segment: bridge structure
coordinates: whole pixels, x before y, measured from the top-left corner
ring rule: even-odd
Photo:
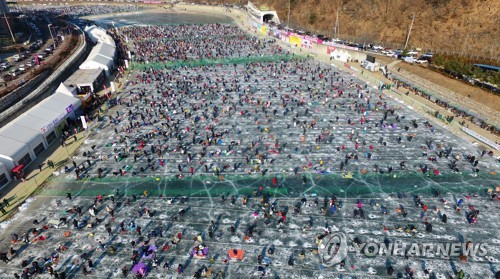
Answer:
[[[281,23],[277,14],[276,11],[266,10],[257,8],[254,4],[249,1],[247,2],[249,3],[245,6],[247,9],[248,13],[261,23],[266,23],[273,22],[277,24]]]

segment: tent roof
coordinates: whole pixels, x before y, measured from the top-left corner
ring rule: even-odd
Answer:
[[[35,117],[26,113],[14,119],[14,123],[17,125],[22,126],[26,128],[31,129],[40,133],[41,133],[41,129],[47,125],[49,121],[41,118]]]
[[[50,125],[52,121],[56,120],[66,113],[67,113],[66,109],[71,105],[73,105],[73,110],[75,110],[81,106],[81,101],[76,97],[72,97],[62,93],[55,93],[38,104],[32,108],[22,115],[16,118],[13,122],[15,124],[41,133],[41,129]]]
[[[65,86],[70,85],[76,85],[76,86],[84,84],[92,84],[99,76],[102,72],[102,69],[79,69],[73,73],[69,78],[64,81]]]
[[[113,59],[115,54],[116,49],[115,46],[104,43],[100,43],[96,45],[91,52],[95,50],[97,53],[103,56]]]
[[[26,112],[26,114],[30,115],[33,117],[38,117],[41,119],[43,119],[47,121],[45,122],[49,122],[56,118],[59,114],[59,113],[41,106],[41,103],[37,104],[33,108]]]
[[[111,66],[113,63],[113,59],[99,54],[100,53],[90,53],[87,60],[85,61],[87,61],[91,60],[107,66]]]
[[[56,90],[56,93],[60,93],[65,94],[70,96],[74,96],[76,92],[76,88],[65,84],[62,81],[59,86]]]
[[[73,105],[73,111],[81,106],[81,101],[76,97],[69,96],[65,94],[61,93],[55,93],[38,104],[41,107],[49,109],[54,112],[59,116],[64,113],[68,113],[67,108],[71,105]]]
[[[109,44],[114,46],[115,44],[114,40],[109,36],[105,30],[101,28],[94,25],[90,26],[88,26],[84,28],[84,30],[94,43],[95,42],[104,43]]]
[[[28,146],[24,143],[8,138],[6,138],[2,136],[0,136],[0,154],[14,159],[18,159],[16,158],[15,158],[20,152],[29,151],[29,150]]]
[[[89,59],[84,62],[80,65],[80,69],[89,69],[102,68],[106,70],[108,70],[111,65],[112,65],[110,60],[109,60],[104,57],[100,56],[96,56],[91,59]]]
[[[44,141],[43,140],[41,133],[31,129],[21,126],[17,125],[14,123],[10,123],[0,129],[0,136],[28,144],[34,142],[37,144]]]

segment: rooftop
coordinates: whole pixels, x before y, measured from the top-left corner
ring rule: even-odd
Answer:
[[[81,85],[92,84],[99,76],[102,72],[102,69],[79,69],[65,81],[64,80],[64,84],[68,86],[73,85]]]

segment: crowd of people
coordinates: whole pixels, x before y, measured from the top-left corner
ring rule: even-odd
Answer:
[[[156,70],[152,69],[133,74],[125,91],[120,96],[109,118],[109,124],[103,139],[84,146],[85,156],[78,156],[77,161],[92,160],[92,166],[85,175],[96,176],[98,168],[100,178],[106,169],[110,175],[129,176],[162,173],[174,174],[181,178],[187,175],[204,174],[222,175],[227,174],[317,173],[322,174],[347,172],[376,173],[388,174],[407,171],[435,175],[454,172],[477,173],[482,169],[487,173],[494,163],[491,152],[477,153],[464,142],[451,137],[413,112],[389,100],[381,98],[377,90],[371,90],[347,75],[308,59],[284,62],[256,63]]]
[[[89,197],[76,197],[69,191],[65,197],[44,205],[43,212],[25,214],[10,232],[11,240],[0,244],[0,257],[4,270],[9,270],[9,278],[33,278],[46,274],[57,279],[91,276],[99,278],[139,278],[174,275],[184,278],[226,278],[240,274],[254,278],[267,278],[289,274],[307,277],[336,276],[348,272],[370,272],[378,264],[363,256],[342,259],[336,269],[317,269],[322,260],[317,256],[323,239],[339,229],[351,231],[346,240],[348,246],[360,251],[370,230],[385,232],[385,236],[369,234],[369,238],[379,238],[380,243],[397,241],[408,242],[423,241],[422,236],[433,239],[443,234],[447,237],[450,226],[461,233],[469,245],[475,245],[476,238],[489,232],[468,233],[466,224],[472,225],[489,221],[488,215],[479,214],[479,209],[499,201],[494,194],[487,198],[472,194],[450,196],[435,190],[433,196],[409,195],[401,191],[391,199],[343,199],[334,195],[322,198],[315,196],[305,196],[297,198],[273,198],[265,189],[256,191],[252,196],[224,195],[209,200],[196,198],[152,196],[146,191],[140,195],[124,195],[119,189],[112,195]],[[390,277],[396,272],[404,272],[408,278],[432,278],[446,271],[439,269],[441,259],[421,257],[405,250],[404,260],[382,264]],[[469,252],[462,252],[459,258],[453,260],[460,264],[476,258]],[[369,219],[384,217],[382,223],[368,225]],[[464,272],[457,268],[455,278],[463,278]],[[300,239],[303,246],[293,244]]]
[[[384,98],[383,94],[346,73],[313,60],[295,57],[277,62],[252,62],[252,57],[287,55],[280,47],[251,36],[233,26],[217,24],[200,25],[129,27],[121,29],[122,44],[129,44],[134,54],[134,62],[143,64],[176,61],[248,57],[248,63],[191,67],[186,66],[172,69],[156,68],[132,72],[122,93],[117,97],[99,129],[73,158],[73,166],[65,169],[68,178],[75,172],[76,178],[116,176],[158,175],[184,177],[188,175],[212,175],[223,180],[225,174],[270,176],[272,185],[256,185],[252,196],[239,196],[236,186],[234,193],[203,199],[183,197],[151,197],[146,189],[141,195],[124,193],[118,189],[114,195],[98,195],[91,200],[68,193],[65,200],[57,199],[50,205],[44,205],[46,210],[25,218],[23,223],[13,227],[9,245],[2,243],[0,258],[7,266],[16,265],[15,278],[33,278],[43,273],[62,279],[72,276],[123,277],[134,276],[142,278],[152,274],[176,274],[183,277],[204,278],[227,278],[226,271],[263,278],[276,274],[303,272],[303,278],[332,273],[357,272],[357,259],[344,259],[336,271],[317,270],[321,263],[317,256],[320,241],[337,228],[331,221],[371,219],[383,220],[379,230],[385,232],[406,233],[410,236],[426,232],[430,237],[434,227],[446,233],[448,218],[455,223],[475,225],[484,216],[472,204],[489,204],[496,201],[496,196],[486,199],[471,194],[457,203],[436,191],[433,198],[418,196],[408,199],[403,192],[388,199],[341,199],[333,195],[323,198],[302,194],[299,199],[285,197],[280,202],[265,190],[280,186],[276,175],[301,175],[305,186],[308,182],[306,174],[341,174],[349,179],[351,172],[394,175],[400,172],[414,172],[436,176],[446,172],[476,174],[494,168],[491,151],[479,151],[463,140],[457,139],[397,102]],[[396,263],[385,265],[390,276],[398,267],[410,279],[426,259],[407,256],[404,267]],[[29,252],[49,242],[51,249],[33,257]],[[358,229],[367,223],[344,222],[341,229]],[[466,215],[448,215],[447,198],[455,212],[466,211]],[[348,238],[352,245],[360,245],[361,240],[354,234]],[[372,231],[372,224],[363,228]],[[433,273],[425,268],[429,277]]]
[[[137,63],[151,63],[171,61],[179,61],[209,59],[236,58],[252,57],[253,56],[276,55],[285,53],[280,47],[248,35],[236,26],[214,23],[215,24],[191,25],[141,26],[125,27],[121,29],[121,35],[127,38],[130,49],[134,56],[133,61]]]
[[[38,4],[40,5],[33,4],[35,5],[16,5],[10,8],[10,11],[14,13],[21,13],[27,15],[39,16],[41,12],[45,13],[43,14],[60,16],[60,15],[83,16],[98,15],[115,13],[130,12],[138,11],[143,10],[148,8],[145,6],[129,4],[130,5],[108,5],[104,4],[94,5],[86,5],[82,4],[78,5],[52,5],[50,6]]]
[[[397,85],[405,88],[409,90],[408,93],[411,91],[412,93],[420,96],[432,102],[433,102],[447,110],[449,110],[453,113],[455,117],[458,117],[469,120],[472,123],[483,129],[488,131],[495,135],[500,135],[500,131],[499,127],[489,124],[484,120],[470,112],[451,105],[446,101],[435,97],[424,91],[417,88],[412,85],[400,80],[395,77],[389,76]]]

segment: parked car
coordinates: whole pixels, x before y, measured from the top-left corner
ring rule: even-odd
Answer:
[[[381,46],[379,45],[374,45],[372,48],[372,49],[377,51],[385,49]]]
[[[17,62],[21,61],[25,58],[27,57],[23,54],[17,54],[12,57],[12,61]]]
[[[431,57],[426,56],[422,56],[418,58],[415,62],[415,63],[422,64],[428,63],[431,62]]]
[[[11,65],[9,63],[5,62],[0,64],[0,68],[3,70],[5,70],[11,67]]]
[[[390,51],[386,51],[385,55],[391,57],[392,57],[396,54],[394,52]]]
[[[19,71],[24,72],[27,70],[27,66],[23,64],[22,64],[18,66]]]
[[[13,76],[11,77],[16,77],[20,75],[21,73],[21,72],[18,68],[14,68],[9,71],[9,73]]]
[[[415,58],[412,56],[404,56],[406,57],[401,57],[402,60],[406,62],[411,64],[415,62]]]

